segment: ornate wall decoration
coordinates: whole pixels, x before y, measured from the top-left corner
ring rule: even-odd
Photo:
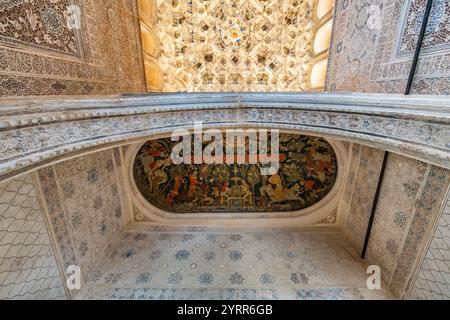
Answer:
[[[422,253],[429,238],[433,236],[431,232],[438,216],[441,205],[445,198],[445,194],[449,185],[450,177],[450,171],[439,167],[431,166],[427,176],[422,190],[417,200],[417,203],[407,236],[398,258],[394,273],[391,279],[390,286],[393,293],[398,296],[403,296],[409,285],[419,264],[420,254]]]
[[[145,82],[140,45],[136,1],[132,0],[117,1],[107,0],[25,0],[21,1],[9,0],[0,3],[0,96],[53,95],[87,95],[105,93],[137,93],[145,91]],[[80,9],[81,29],[70,30],[67,25],[67,5],[77,5]]]
[[[190,230],[157,226],[138,230],[127,230],[119,236],[113,250],[98,269],[100,276],[86,287],[77,299],[167,299],[171,300],[198,299],[290,299],[387,299],[391,296],[384,290],[370,290],[366,288],[366,269],[340,232],[335,229],[313,232],[303,232],[296,228],[267,228],[263,231],[257,228],[232,230],[221,228],[208,228],[204,230]]]
[[[326,90],[333,91],[350,91],[382,93],[404,93],[412,61],[413,48],[417,40],[417,29],[422,19],[426,1],[420,0],[378,0],[374,1],[364,0],[337,0],[334,19],[334,24],[328,71]],[[437,94],[446,95],[450,94],[449,72],[450,50],[448,38],[449,30],[448,18],[449,6],[448,1],[435,0],[434,4],[433,13],[430,19],[429,31],[425,39],[425,46],[421,54],[412,89],[412,93],[423,94]]]
[[[345,213],[346,217],[343,226],[344,233],[351,241],[358,252],[362,252],[366,232],[376,190],[376,185],[380,172],[383,159],[383,151],[372,148],[362,147],[355,160],[358,166],[352,168],[356,170],[349,174],[354,175],[353,182],[351,186],[351,196],[348,204],[348,208]]]
[[[304,91],[308,89],[307,73],[311,57],[313,17],[312,1],[295,1],[283,0],[253,1],[239,0],[213,1],[196,0],[192,1],[166,1],[159,5],[158,33],[162,43],[162,55],[159,60],[164,76],[164,91]]]
[[[421,264],[418,274],[409,297],[411,299],[428,299],[432,300],[441,299],[447,300],[450,299],[450,272],[449,268],[450,262],[450,198],[448,198],[442,214],[436,227],[435,232],[424,259]]]
[[[12,299],[16,300],[21,299],[29,300],[66,299],[64,284],[55,260],[54,253],[41,210],[39,206],[35,189],[30,174],[0,184],[0,296],[0,300]]]
[[[422,47],[425,52],[436,51],[436,50],[448,48],[448,44],[450,41],[450,4],[445,0],[435,0],[430,15],[424,40]],[[426,1],[420,0],[409,0],[406,12],[407,14],[403,21],[402,31],[398,49],[398,56],[407,53],[413,54],[417,43],[417,36],[419,33],[426,5]]]
[[[432,235],[432,228],[439,214],[439,210],[450,181],[450,171],[445,169],[390,153],[384,178],[366,255],[367,263],[380,266],[382,271],[382,278],[385,285],[397,298],[402,298],[408,291],[413,281],[414,275],[428,240]],[[344,224],[343,230],[357,250],[361,253],[365,238],[371,209],[383,157],[383,151],[363,147],[360,158],[350,204]],[[441,268],[438,272],[444,272],[446,268]]]
[[[308,76],[310,83],[311,90],[321,91],[324,89],[326,80],[328,57],[332,33],[334,0],[314,0],[313,14],[314,28],[314,37],[312,49],[313,60],[308,67]]]
[[[171,158],[172,149],[176,143],[169,138],[154,140],[146,142],[137,153],[134,165],[134,177],[138,188],[148,202],[162,210],[175,213],[258,212],[271,212],[298,211],[311,206],[325,197],[334,186],[337,176],[337,160],[332,146],[325,140],[321,138],[289,134],[280,134],[280,170],[272,176],[261,176],[260,165],[253,164],[193,165],[185,164],[177,165],[173,164]]]
[[[82,57],[82,46],[80,38],[79,30],[68,28],[68,18],[69,14],[68,7],[74,4],[73,0],[56,0],[52,1],[42,0],[26,0],[22,1],[4,1],[0,6],[0,42],[21,46],[35,48],[45,51],[50,51],[78,57]]]
[[[320,221],[317,225],[332,225],[337,223],[338,219],[338,209],[336,208],[329,216]]]
[[[84,282],[95,276],[94,270],[104,257],[108,247],[116,234],[122,230],[125,224],[117,183],[112,151],[108,150],[62,162],[52,167],[40,169],[37,175],[43,200],[47,209],[51,230],[57,241],[60,263],[64,269],[71,265],[77,265],[81,267]]]
[[[428,178],[430,167],[425,163],[394,154],[390,154],[388,160],[384,179],[376,212],[372,231],[372,235],[368,247],[367,258],[370,263],[374,262],[382,268],[383,278],[389,285],[397,263],[399,255],[407,237],[410,225],[414,217],[417,203],[417,198],[421,196],[422,189]]]

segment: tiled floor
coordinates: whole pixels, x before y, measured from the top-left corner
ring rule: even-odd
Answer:
[[[341,234],[333,229],[311,230],[279,229],[250,230],[230,232],[214,229],[194,229],[187,231],[154,227],[152,230],[128,230],[122,234],[106,260],[91,277],[78,297],[80,299],[353,299],[390,298],[389,294],[383,290],[373,291],[366,289],[366,266],[343,238]]]

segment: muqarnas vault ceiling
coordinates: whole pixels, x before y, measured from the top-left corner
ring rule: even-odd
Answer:
[[[30,47],[36,49],[58,53],[77,57],[81,57],[82,50],[80,40],[79,30],[68,28],[68,7],[73,4],[71,0],[60,0],[46,1],[42,0],[28,1],[13,1],[0,1],[0,41],[23,48]]]
[[[313,18],[314,1],[286,0],[195,0],[189,1],[174,0],[161,2],[158,9],[158,23],[157,30],[162,47],[159,65],[163,71],[164,91],[304,91],[309,89],[309,77],[311,62],[314,57],[313,47],[315,22]]]
[[[188,164],[174,165],[171,160],[171,153],[174,146],[177,142],[172,142],[170,138],[159,139],[146,142],[140,149],[137,154],[134,165],[134,176],[137,187],[147,201],[154,206],[164,211],[176,213],[267,212],[277,212],[296,211],[309,207],[323,199],[330,191],[336,182],[338,166],[335,153],[331,145],[325,140],[321,138],[290,134],[280,134],[280,168],[277,174],[270,176],[261,176],[260,164]]]

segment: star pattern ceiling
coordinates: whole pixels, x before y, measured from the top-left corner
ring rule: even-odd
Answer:
[[[312,58],[313,26],[313,8],[312,1],[289,0],[195,0],[189,1],[174,0],[161,2],[158,9],[159,18],[157,28],[162,50],[159,59],[159,65],[162,69],[164,81],[163,91],[302,91],[308,90],[308,71]]]

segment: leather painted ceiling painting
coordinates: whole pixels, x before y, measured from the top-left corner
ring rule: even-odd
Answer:
[[[322,138],[280,133],[280,168],[277,174],[270,176],[261,175],[259,164],[204,164],[200,165],[192,164],[173,164],[171,158],[172,149],[176,143],[169,138],[165,138],[146,142],[139,150],[135,159],[133,171],[136,186],[146,200],[155,207],[166,212],[177,213],[226,213],[277,212],[298,211],[313,205],[325,197],[333,187],[336,181],[338,168],[336,155],[331,145]]]

